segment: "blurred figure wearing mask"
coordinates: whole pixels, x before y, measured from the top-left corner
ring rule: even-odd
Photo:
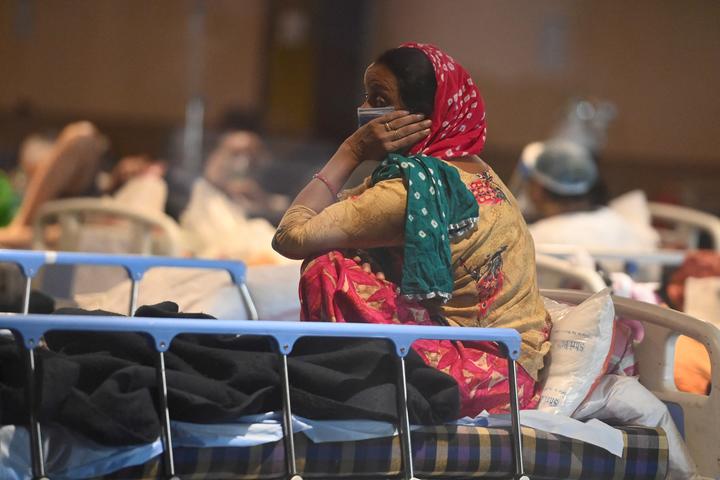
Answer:
[[[227,195],[232,201],[237,203],[249,217],[262,217],[278,221],[289,205],[289,199],[282,195],[272,194],[265,191],[254,177],[254,173],[268,164],[271,160],[270,155],[262,141],[257,134],[247,131],[234,131],[222,137],[218,145],[208,159],[204,174],[205,179]]]
[[[641,192],[632,192],[607,205],[600,190],[598,169],[588,149],[579,144],[564,140],[553,140],[546,142],[538,142],[528,145],[523,151],[521,162],[524,172],[524,183],[520,196],[528,215],[536,221],[528,226],[536,244],[569,244],[592,249],[652,250],[656,248],[659,240],[658,234],[650,227],[648,217],[644,223],[623,213],[628,210],[638,212],[636,208],[627,208],[628,203],[636,203],[641,207],[645,199]]]
[[[289,204],[287,197],[266,192],[252,176],[271,159],[258,135],[245,131],[236,131],[223,136],[218,145],[209,156],[203,177],[196,180],[193,185],[189,202],[179,219],[184,233],[186,243],[191,252],[198,256],[212,258],[230,258],[241,259],[249,264],[263,264],[286,263],[285,259],[274,251],[270,245],[276,228],[266,219],[282,215]]]

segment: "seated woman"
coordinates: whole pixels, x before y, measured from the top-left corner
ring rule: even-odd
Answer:
[[[548,336],[551,325],[536,285],[533,243],[514,198],[493,171],[478,156],[484,146],[486,134],[484,105],[478,89],[462,66],[434,46],[412,43],[385,52],[367,68],[364,79],[367,97],[364,107],[395,107],[394,111],[368,122],[348,138],[311,182],[300,192],[282,220],[273,241],[274,248],[287,257],[306,260],[300,283],[302,320],[317,321],[419,324],[514,328],[521,333],[522,343],[518,381],[521,408],[533,408],[538,400],[537,377],[549,348]],[[419,340],[413,347],[428,364],[453,376],[460,387],[462,415],[475,415],[485,409],[492,412],[507,410],[509,385],[506,362],[495,344]],[[363,161],[383,161],[364,184],[338,198],[337,191]]]

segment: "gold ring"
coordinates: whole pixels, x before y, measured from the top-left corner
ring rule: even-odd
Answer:
[[[387,131],[390,132],[395,130],[390,126],[389,122],[385,122],[384,124]]]
[[[399,130],[395,129],[393,131],[393,140],[396,141],[398,140],[398,131]]]

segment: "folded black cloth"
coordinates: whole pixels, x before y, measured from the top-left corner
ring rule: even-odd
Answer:
[[[56,422],[82,433],[99,443],[110,445],[127,445],[151,442],[160,434],[156,389],[156,353],[146,335],[129,333],[50,332],[44,337],[49,349],[37,350],[42,422]],[[168,385],[168,400],[171,419],[199,423],[230,422],[243,415],[281,410],[280,358],[270,339],[263,337],[224,335],[182,335],[176,337],[165,356]],[[386,421],[397,421],[396,390],[397,360],[389,343],[381,340],[313,339],[299,341],[288,361],[293,411],[298,415],[319,419],[372,419]],[[412,352],[406,357],[410,419],[414,424],[434,424],[457,418],[459,414],[459,392],[453,378],[426,365],[418,355]],[[15,342],[0,339],[0,424],[26,424],[27,407],[24,401],[24,363]],[[172,318],[213,318],[202,314],[181,314],[172,302],[139,308],[136,315]],[[111,315],[107,312],[62,308],[57,314]]]

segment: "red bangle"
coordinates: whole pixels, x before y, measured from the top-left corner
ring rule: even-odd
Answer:
[[[320,173],[317,173],[313,175],[313,179],[315,179],[319,180],[324,183],[334,198],[337,198],[337,192],[335,192],[330,183],[326,177]]]

